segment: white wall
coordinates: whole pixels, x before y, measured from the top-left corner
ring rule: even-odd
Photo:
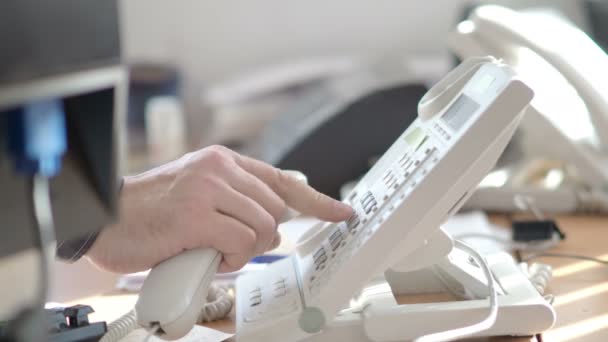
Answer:
[[[125,54],[128,59],[154,59],[176,62],[201,78],[210,81],[236,74],[253,66],[311,56],[349,54],[368,56],[378,56],[390,51],[435,51],[442,49],[444,36],[456,21],[458,9],[463,0],[417,1],[362,1],[344,0],[322,1],[317,0],[301,1],[268,0],[262,1],[147,0],[125,0],[123,4],[125,24]]]
[[[445,33],[451,30],[461,15],[461,9],[468,0],[316,0],[296,1],[274,0],[245,1],[173,0],[123,0],[122,9],[125,55],[128,60],[153,60],[174,62],[183,67],[193,76],[208,81],[221,79],[258,65],[318,55],[354,54],[365,56],[376,56],[391,52],[431,52],[444,50]],[[576,21],[580,21],[580,13],[576,10],[577,0],[548,0],[542,1],[504,0],[496,2],[517,6],[551,4],[557,5],[571,13]]]

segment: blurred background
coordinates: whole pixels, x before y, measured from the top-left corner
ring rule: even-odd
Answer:
[[[121,174],[137,173],[179,157],[186,152],[213,144],[222,144],[282,168],[303,170],[312,186],[338,199],[349,188],[343,185],[360,177],[416,117],[418,101],[430,87],[458,63],[458,58],[448,43],[451,33],[478,5],[497,4],[522,12],[550,14],[581,29],[606,51],[608,40],[608,0],[543,0],[469,1],[465,0],[403,1],[312,0],[300,1],[265,0],[252,2],[181,0],[121,0],[120,5],[122,54],[130,74],[126,134],[126,158],[122,161]],[[81,277],[79,283],[55,285],[55,300],[64,300],[66,293],[76,299],[82,290],[114,284],[114,278],[87,270],[89,277]],[[58,279],[62,273],[83,274],[90,266],[80,261],[76,266],[57,265]],[[581,116],[570,116],[566,125],[582,121]],[[569,204],[558,197],[552,203]]]
[[[264,151],[260,152],[260,139],[274,120],[289,111],[297,111],[292,104],[310,96],[310,91],[322,84],[358,74],[351,83],[371,82],[361,80],[361,72],[373,70],[375,80],[391,78],[393,83],[406,81],[429,86],[452,67],[456,62],[446,43],[447,36],[476,4],[496,3],[516,9],[533,10],[553,10],[592,35],[592,6],[599,1],[552,0],[544,1],[485,1],[475,2],[459,0],[413,1],[354,1],[350,0],[291,2],[276,0],[249,2],[216,2],[193,0],[125,0],[121,2],[122,38],[124,60],[131,68],[129,110],[129,173],[139,171],[173,158],[187,150],[215,143],[224,144],[264,159]]]

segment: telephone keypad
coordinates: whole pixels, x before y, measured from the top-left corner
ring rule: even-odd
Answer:
[[[366,214],[368,214],[373,211],[375,207],[377,210],[377,202],[372,192],[371,191],[367,191],[365,195],[362,198],[360,202],[363,209]]]
[[[381,187],[362,191],[358,189],[359,196],[354,198],[356,202],[361,205],[355,208],[356,212],[345,222],[335,225],[323,245],[313,256],[314,265],[311,274],[307,276],[308,284],[307,288],[313,296],[319,292],[321,287],[330,280],[331,276],[340,266],[342,262],[349,259],[389,217],[397,204],[389,201],[392,196],[398,193],[401,200],[405,199],[413,188],[422,180],[418,177],[410,178],[417,173],[424,174],[433,166],[427,165],[437,148],[422,144],[415,153],[405,153],[400,160],[384,173],[379,184]],[[370,214],[379,212],[386,202],[389,206],[388,211],[383,212],[381,217],[376,218]],[[379,202],[374,195],[381,196]],[[370,227],[370,223],[374,223],[374,227]],[[349,198],[353,198],[352,194]]]

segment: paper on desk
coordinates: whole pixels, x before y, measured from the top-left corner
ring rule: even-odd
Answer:
[[[489,236],[494,236],[499,239],[506,240],[511,240],[509,229],[504,229],[490,222],[486,214],[479,211],[473,211],[475,212],[461,213],[453,216],[444,223],[442,227],[452,238],[457,239],[461,236],[467,234],[479,234]],[[471,237],[461,239],[471,245],[483,253],[487,253],[503,251],[508,251],[508,246],[495,240],[487,238]]]
[[[219,342],[224,341],[234,336],[234,334],[228,334],[220,331],[197,325],[184,337],[174,341],[179,342]],[[123,342],[141,342],[148,336],[148,332],[144,329],[136,329],[120,341]],[[165,341],[153,336],[147,341],[152,342],[163,342]]]

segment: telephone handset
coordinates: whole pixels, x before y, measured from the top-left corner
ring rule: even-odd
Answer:
[[[208,290],[215,275],[222,257],[216,250],[209,248],[199,248],[186,251],[159,264],[151,270],[145,281],[135,307],[137,319],[140,326],[150,329],[158,329],[155,334],[166,339],[175,339],[183,337],[190,331],[197,321],[208,294]]]
[[[533,95],[531,89],[518,79],[510,67],[491,57],[467,59],[426,94],[420,103],[419,116],[397,140],[355,187],[346,200],[355,209],[355,213],[348,221],[339,223],[321,223],[299,241],[296,252],[288,258],[274,263],[261,271],[243,275],[237,279],[236,288],[237,341],[301,341],[314,338],[335,319],[339,320],[338,312],[375,276],[406,259],[436,234],[441,223],[460,208],[477,184],[493,166],[509,141]],[[408,264],[414,268],[427,266],[424,261],[417,263],[410,259]]]
[[[514,176],[506,179],[500,187],[494,186],[479,188],[466,207],[494,210],[517,210],[513,200],[514,195],[525,195],[531,198],[541,210],[555,212],[575,212],[583,210],[608,210],[608,203],[601,193],[587,191],[586,189],[603,189],[608,183],[608,171],[605,152],[608,148],[608,81],[608,55],[590,38],[582,31],[567,21],[553,15],[539,13],[527,14],[494,5],[485,5],[477,8],[466,21],[459,24],[449,41],[451,48],[462,58],[490,54],[502,58],[525,76],[525,80],[537,93],[521,126],[520,143],[520,165],[513,167],[510,173]],[[574,177],[566,176],[562,187],[547,189],[532,184],[533,180],[526,180],[533,167],[539,168],[528,159],[535,159],[539,157],[562,162]],[[593,139],[585,141],[580,139],[594,134],[599,140],[599,146],[593,147]],[[585,110],[589,112],[589,118],[594,127],[584,126]]]
[[[481,55],[489,54],[488,50],[493,50],[494,56],[503,57],[510,61],[510,57],[517,59],[512,47],[525,47],[537,54],[559,71],[570,84],[575,88],[588,109],[600,140],[604,146],[608,146],[608,97],[606,91],[608,84],[608,55],[583,31],[567,21],[554,15],[530,14],[521,13],[502,7],[494,5],[488,5],[477,8],[472,14],[467,25],[463,25],[461,33],[466,34],[468,30],[467,26],[471,24],[475,26],[475,34],[481,45]],[[454,49],[459,50],[465,48],[453,43]],[[514,60],[514,67],[518,62]]]

